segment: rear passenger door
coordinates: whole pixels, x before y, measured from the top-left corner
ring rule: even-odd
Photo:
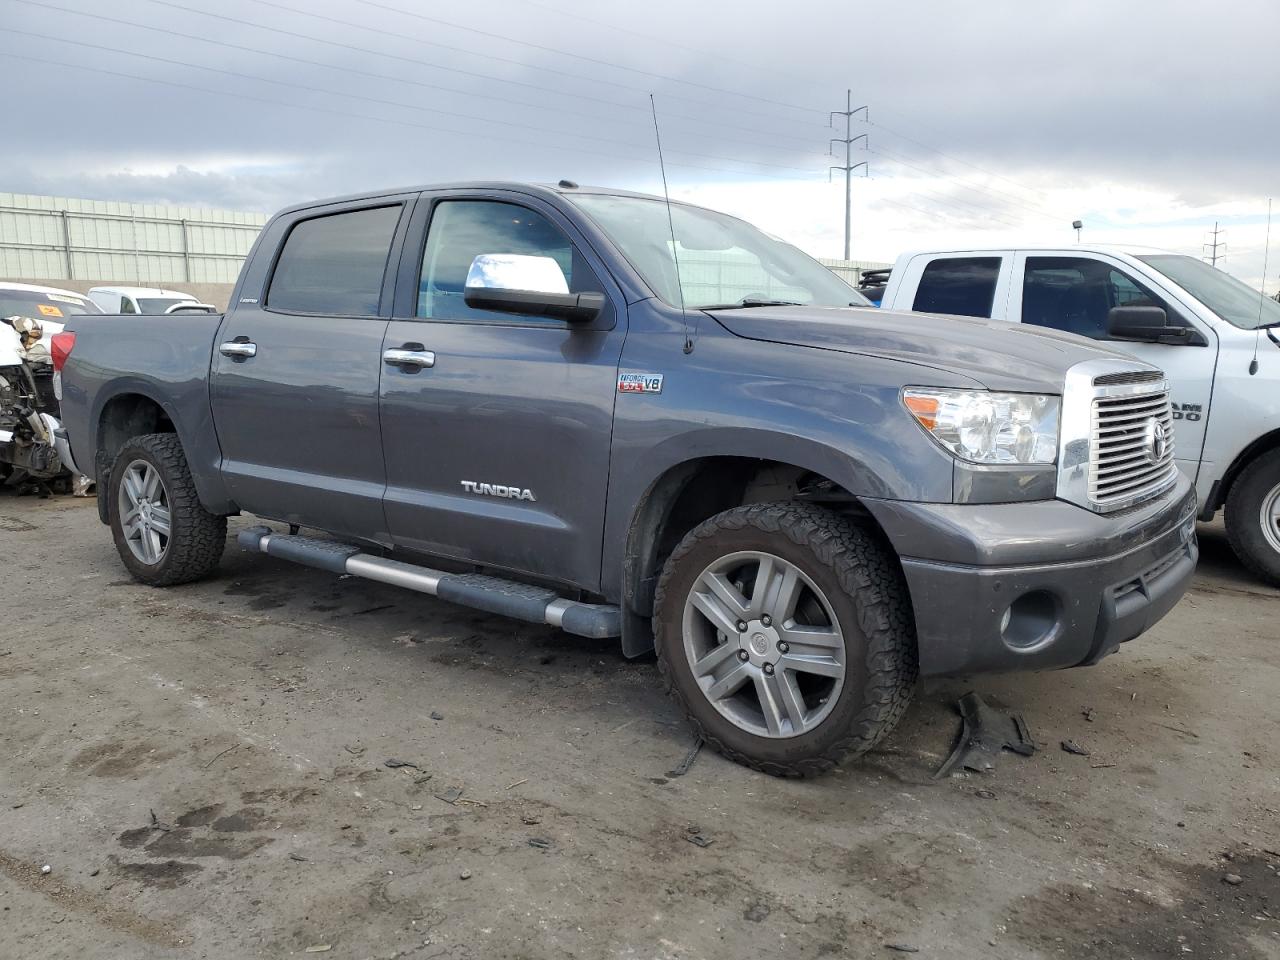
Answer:
[[[381,353],[394,282],[392,258],[410,218],[412,195],[316,207],[274,220],[260,241],[234,303],[214,342],[211,382],[212,411],[229,491],[242,509],[261,516],[306,525],[338,533],[387,541],[381,500],[385,483],[378,405]]]
[[[387,477],[385,512],[394,543],[416,551],[520,571],[588,589],[597,589],[618,364],[625,332],[625,301],[599,260],[567,218],[547,202],[519,192],[481,190],[426,194],[419,202],[401,263],[394,315],[386,335],[386,349],[432,354],[431,366],[383,363],[381,415]],[[608,304],[594,321],[576,324],[556,318],[478,310],[464,303],[464,283],[473,258],[481,254],[533,255],[553,258],[565,275],[570,292],[602,292]]]

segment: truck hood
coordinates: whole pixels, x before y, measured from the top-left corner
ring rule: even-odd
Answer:
[[[1110,357],[1132,361],[1132,357],[1077,336],[1011,322],[864,308],[781,306],[706,311],[731,333],[749,339],[893,359],[967,376],[991,390],[1060,393],[1067,369],[1080,361]]]

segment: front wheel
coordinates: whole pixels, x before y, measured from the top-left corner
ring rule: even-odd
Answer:
[[[1272,584],[1280,585],[1280,450],[1274,450],[1256,459],[1243,470],[1232,485],[1227,499],[1225,521],[1230,542],[1235,553],[1252,572]]]
[[[206,577],[218,564],[225,546],[226,518],[209,513],[201,505],[180,442],[175,434],[150,434],[132,438],[120,450],[111,473],[108,491],[109,522],[119,555],[135,580],[154,586],[170,586]]]
[[[897,724],[910,700],[917,674],[917,649],[907,589],[895,557],[875,536],[830,511],[811,504],[784,502],[742,506],[710,518],[687,535],[668,559],[657,589],[655,628],[656,653],[668,687],[702,738],[728,758],[773,775],[806,776],[827,771],[845,757],[867,752]]]

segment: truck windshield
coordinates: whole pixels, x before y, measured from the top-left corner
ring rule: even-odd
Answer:
[[[840,307],[871,305],[867,299],[826,268],[796,248],[736,218],[685,204],[671,204],[671,223],[663,200],[602,194],[577,194],[567,197],[596,222],[658,296],[673,307],[682,305],[694,309],[762,306],[781,303]],[[674,253],[671,238],[673,227],[676,239]]]
[[[1171,255],[1144,255],[1137,258],[1179,285],[1225,320],[1241,329],[1252,330],[1261,327],[1280,325],[1280,304],[1227,273],[1190,256]]]
[[[0,287],[0,319],[14,316],[59,322],[67,317],[89,314],[102,314],[102,310],[92,302],[70,294],[48,293],[33,290],[11,289]]]

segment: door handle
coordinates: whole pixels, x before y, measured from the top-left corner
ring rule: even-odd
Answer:
[[[256,344],[245,339],[238,339],[234,341],[221,343],[218,351],[223,355],[238,361],[251,358],[256,356],[257,348]]]
[[[386,349],[382,356],[384,363],[396,366],[418,368],[433,367],[436,359],[435,352],[421,349],[401,349]]]

